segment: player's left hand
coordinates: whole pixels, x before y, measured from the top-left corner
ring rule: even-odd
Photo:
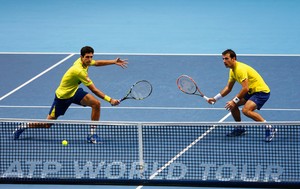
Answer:
[[[127,68],[127,63],[128,65],[127,59],[121,60],[123,59],[118,58],[116,59],[115,60],[115,64],[122,67],[123,69]]]
[[[231,100],[227,102],[225,106],[226,110],[230,111],[237,105]]]

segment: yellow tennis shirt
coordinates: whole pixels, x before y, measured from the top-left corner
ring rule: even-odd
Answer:
[[[249,89],[249,94],[252,94],[256,92],[262,92],[269,93],[270,91],[269,87],[268,86],[258,72],[254,69],[248,65],[245,64],[241,62],[236,61],[236,64],[234,68],[229,70],[229,82],[234,81],[241,83],[246,79],[248,79]]]
[[[88,67],[84,68],[80,57],[74,63],[67,71],[62,78],[62,79],[59,86],[56,91],[56,96],[60,99],[66,99],[70,98],[74,96],[81,83],[82,83],[86,86],[88,86],[92,84],[92,80],[88,77]],[[92,60],[90,66],[92,66],[95,64],[95,60]]]

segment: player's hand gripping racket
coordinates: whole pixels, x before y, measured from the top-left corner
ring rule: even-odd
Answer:
[[[132,85],[132,86],[128,92],[123,98],[119,100],[121,102],[127,99],[143,100],[144,99],[151,95],[152,91],[152,86],[149,82],[145,80],[141,80]]]
[[[180,90],[185,93],[191,95],[197,95],[202,97],[207,101],[208,101],[208,97],[207,97],[202,93],[194,80],[190,77],[186,75],[182,75],[178,77],[177,81],[177,85]]]

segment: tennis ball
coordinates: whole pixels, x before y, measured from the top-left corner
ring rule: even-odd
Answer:
[[[68,141],[67,140],[63,140],[62,143],[63,146],[67,146],[68,145]]]

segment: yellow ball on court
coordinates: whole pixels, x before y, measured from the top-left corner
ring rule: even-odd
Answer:
[[[67,146],[68,145],[68,141],[67,140],[63,140],[62,143],[63,146]]]

